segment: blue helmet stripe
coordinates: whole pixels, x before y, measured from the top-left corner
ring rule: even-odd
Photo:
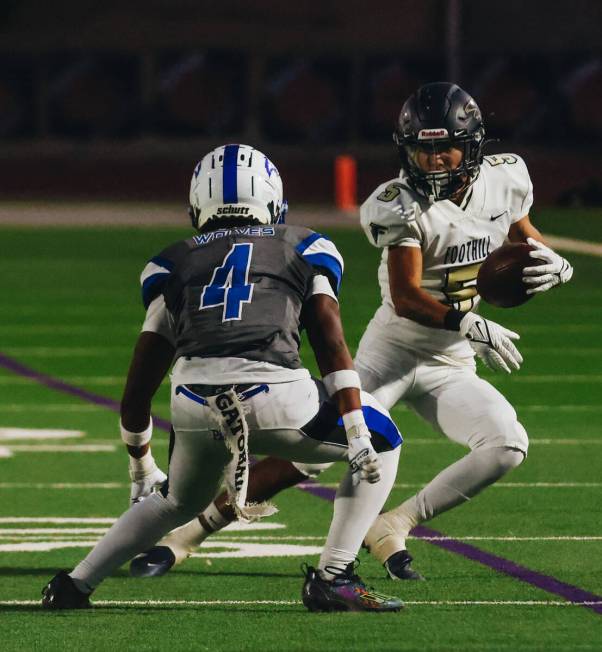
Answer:
[[[223,167],[223,202],[226,204],[238,203],[237,184],[237,165],[239,145],[227,145],[224,150]]]

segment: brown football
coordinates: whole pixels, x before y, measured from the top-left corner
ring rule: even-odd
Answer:
[[[494,306],[505,308],[514,307],[524,303],[534,296],[525,294],[527,287],[523,282],[523,268],[543,263],[529,256],[529,252],[535,249],[526,243],[510,243],[499,247],[489,254],[479,269],[477,280],[477,291],[484,301]]]

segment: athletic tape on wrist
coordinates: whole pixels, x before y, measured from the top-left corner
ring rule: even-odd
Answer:
[[[342,415],[343,424],[347,432],[352,428],[360,426],[365,424],[365,421],[363,413],[361,409],[357,409],[346,413]]]
[[[153,421],[151,416],[149,423],[146,429],[140,432],[133,432],[126,429],[123,425],[120,419],[119,425],[122,439],[125,444],[129,446],[141,447],[151,441],[153,430]]]
[[[323,382],[329,396],[331,397],[337,392],[346,388],[355,388],[361,391],[361,385],[358,373],[354,370],[350,369],[335,371],[323,377]]]
[[[150,475],[158,468],[150,449],[146,454],[139,458],[129,457],[129,473],[131,481],[133,482],[142,480]]]

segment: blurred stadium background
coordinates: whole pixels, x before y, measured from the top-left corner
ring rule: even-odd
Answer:
[[[403,99],[423,82],[446,79],[457,81],[476,97],[486,116],[489,137],[502,139],[490,151],[517,150],[526,157],[534,180],[537,205],[602,205],[602,162],[599,151],[602,128],[602,4],[597,0],[574,0],[570,3],[512,0],[376,0],[316,1],[172,0],[56,0],[50,4],[32,0],[4,0],[0,5],[0,199],[107,199],[185,201],[191,168],[202,153],[225,141],[243,141],[267,151],[282,171],[290,203],[332,204],[333,158],[340,153],[352,154],[358,161],[359,200],[396,168],[396,154],[389,138]]]
[[[0,603],[3,651],[44,650],[206,650],[441,650],[473,651],[600,650],[602,518],[600,449],[602,190],[602,0],[493,0],[220,0],[0,0],[0,249],[4,266],[0,310]],[[546,576],[546,591],[417,538],[410,544],[429,582],[390,587],[376,561],[362,553],[362,575],[380,590],[403,596],[409,609],[398,618],[380,619],[377,627],[359,614],[310,617],[299,604],[300,562],[314,557],[330,521],[332,505],[302,490],[279,495],[277,533],[227,531],[212,542],[209,551],[157,582],[134,582],[123,568],[95,596],[105,604],[91,615],[40,613],[39,589],[60,568],[71,568],[126,505],[129,485],[115,414],[142,313],[137,276],[146,258],[191,231],[185,211],[192,168],[201,155],[225,141],[244,141],[268,153],[282,173],[293,220],[319,226],[334,237],[348,263],[341,304],[349,345],[354,348],[380,297],[376,284],[377,249],[368,246],[357,226],[357,212],[335,210],[333,161],[343,153],[357,160],[357,201],[399,169],[391,132],[404,98],[423,82],[454,79],[473,94],[483,109],[493,152],[515,151],[525,157],[535,185],[535,221],[576,266],[572,285],[514,311],[483,310],[520,334],[525,367],[510,377],[483,373],[515,406],[533,441],[528,463],[476,500],[433,521],[437,530]],[[398,481],[389,503],[395,505],[458,456],[459,450],[399,404],[392,413],[406,435]],[[153,405],[157,416],[169,419],[169,389],[164,382]],[[158,428],[152,444],[162,467],[166,465],[167,437]],[[332,489],[340,474],[336,467],[319,480]],[[560,584],[581,598],[568,602]],[[290,552],[266,553],[283,544]],[[305,346],[304,360],[315,369]]]

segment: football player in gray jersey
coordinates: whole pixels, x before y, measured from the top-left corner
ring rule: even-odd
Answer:
[[[385,410],[362,389],[343,335],[337,299],[344,263],[332,241],[308,229],[280,224],[284,209],[279,172],[264,154],[248,146],[231,144],[217,148],[199,161],[191,182],[191,218],[199,234],[169,247],[150,260],[141,277],[147,318],[133,355],[121,418],[121,433],[132,454],[133,504],[71,573],[61,571],[44,587],[42,605],[49,609],[89,608],[89,595],[110,573],[207,508],[225,481],[229,502],[237,518],[249,522],[274,513],[275,508],[249,493],[250,454],[256,453],[308,464],[348,460],[348,469],[341,482],[329,534],[317,568],[306,567],[302,601],[310,611],[399,611],[402,601],[370,591],[354,572],[354,561],[369,526],[380,512],[395,479],[401,435]],[[162,479],[147,447],[151,436],[150,401],[173,359],[171,413],[173,427],[168,476],[158,492],[143,496]],[[313,380],[299,359],[300,328],[304,327],[324,381]],[[128,397],[144,377],[146,386],[136,401]]]

